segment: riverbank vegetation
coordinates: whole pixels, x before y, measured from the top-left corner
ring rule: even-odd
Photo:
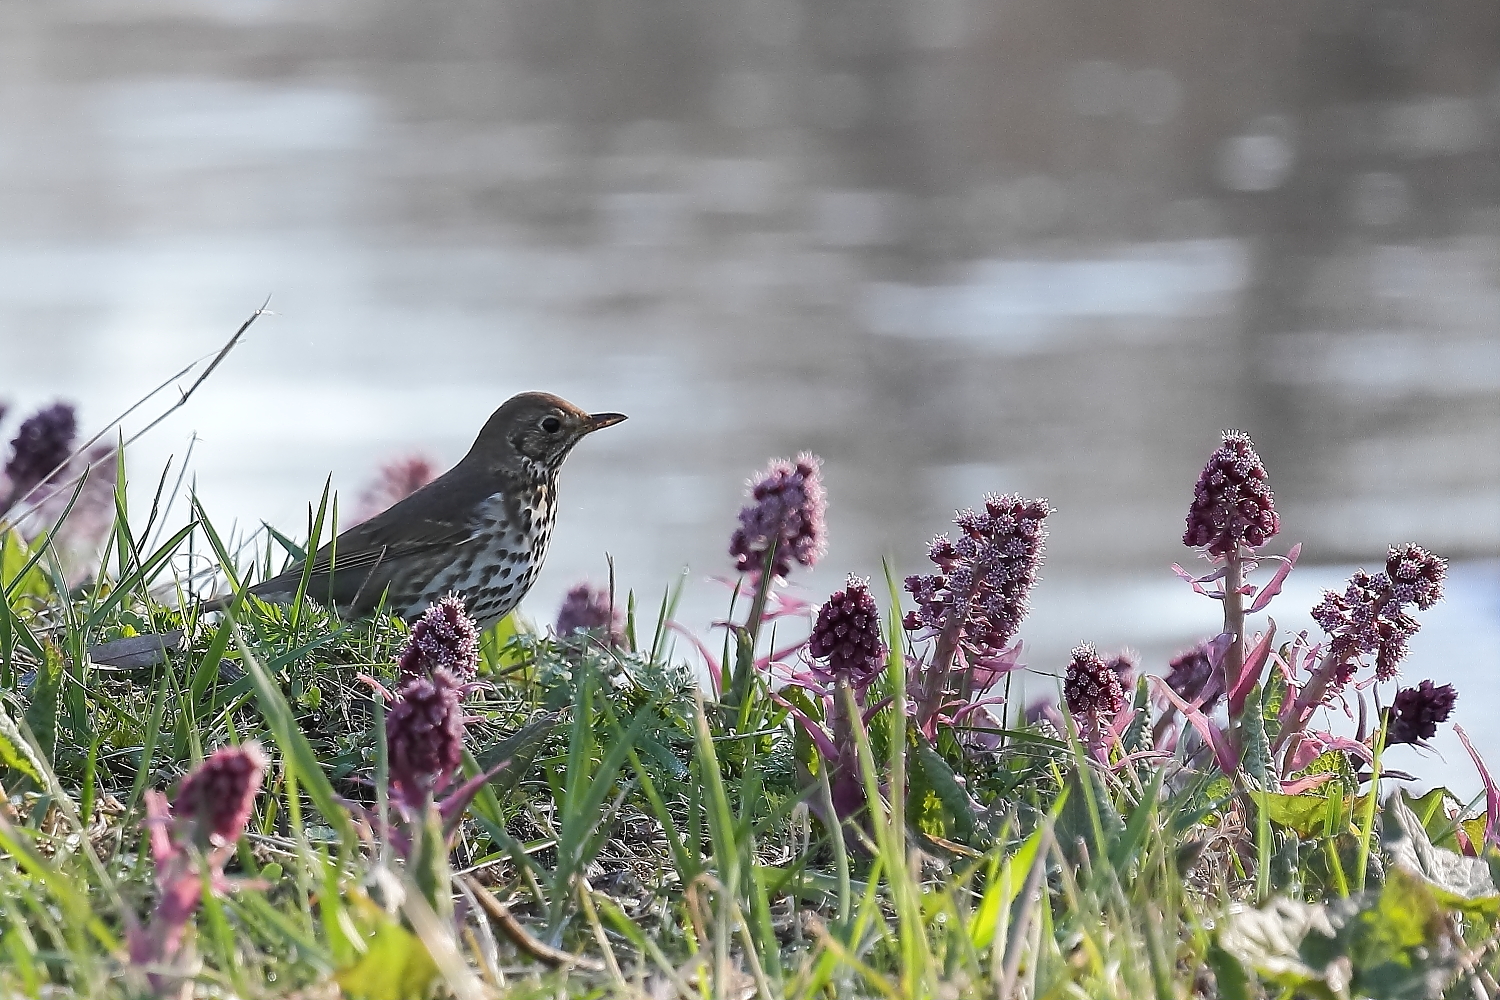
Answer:
[[[148,510],[130,509],[118,450],[78,444],[66,406],[32,415],[15,433],[0,510],[0,991],[8,996],[471,997],[1495,997],[1500,963],[1500,790],[1475,755],[1488,794],[1468,803],[1439,787],[1417,797],[1381,765],[1386,747],[1431,739],[1458,697],[1444,679],[1401,676],[1406,643],[1444,589],[1444,560],[1401,539],[1312,610],[1320,634],[1281,635],[1268,615],[1301,551],[1282,542],[1269,476],[1247,434],[1208,440],[1201,479],[1184,485],[1184,585],[1203,595],[1203,640],[1162,665],[1091,646],[1085,620],[1069,663],[1026,664],[1022,642],[1051,510],[1045,499],[1003,494],[975,498],[915,575],[850,580],[834,594],[806,594],[796,576],[821,558],[834,515],[814,455],[774,461],[755,477],[738,525],[728,524],[724,624],[699,633],[674,620],[674,604],[580,584],[556,617],[510,618],[481,637],[456,601],[439,602],[419,620],[341,620],[309,595],[291,607],[261,603],[243,590],[332,535],[337,503],[324,495],[302,540],[271,532],[236,540],[165,474]],[[1062,676],[1058,701],[1025,706],[1009,699],[1015,677],[1033,667]],[[99,644],[148,636],[130,657],[97,658]],[[198,611],[194,593],[233,594],[223,612]]]

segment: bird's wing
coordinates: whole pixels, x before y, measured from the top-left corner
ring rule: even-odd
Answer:
[[[341,533],[334,541],[320,548],[313,556],[308,594],[321,599],[325,594],[341,605],[360,605],[377,601],[393,573],[407,560],[425,553],[459,547],[477,536],[472,504],[454,504],[446,491],[438,489],[441,479],[378,515]],[[252,588],[252,592],[265,598],[294,593],[306,568],[301,560],[282,573]]]

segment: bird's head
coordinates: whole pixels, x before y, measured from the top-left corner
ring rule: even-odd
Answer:
[[[592,432],[625,420],[627,416],[617,413],[588,413],[559,397],[548,393],[528,392],[513,397],[496,410],[482,429],[470,453],[493,469],[512,469],[530,462],[555,471],[578,441]]]

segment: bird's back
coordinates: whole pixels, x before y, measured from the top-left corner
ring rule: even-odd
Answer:
[[[441,564],[461,556],[476,535],[476,511],[499,486],[498,482],[486,483],[481,472],[463,463],[378,515],[343,532],[315,553],[306,594],[318,602],[335,605],[345,613],[358,615],[373,612],[389,589],[388,608],[405,616],[419,612],[426,605],[410,606],[421,597],[423,579],[435,577]],[[305,561],[299,561],[280,574],[250,589],[265,600],[285,601],[293,598],[305,572]]]

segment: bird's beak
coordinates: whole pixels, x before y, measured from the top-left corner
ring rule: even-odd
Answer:
[[[626,414],[605,412],[588,415],[588,421],[585,432],[590,433],[619,423],[627,419]]]

